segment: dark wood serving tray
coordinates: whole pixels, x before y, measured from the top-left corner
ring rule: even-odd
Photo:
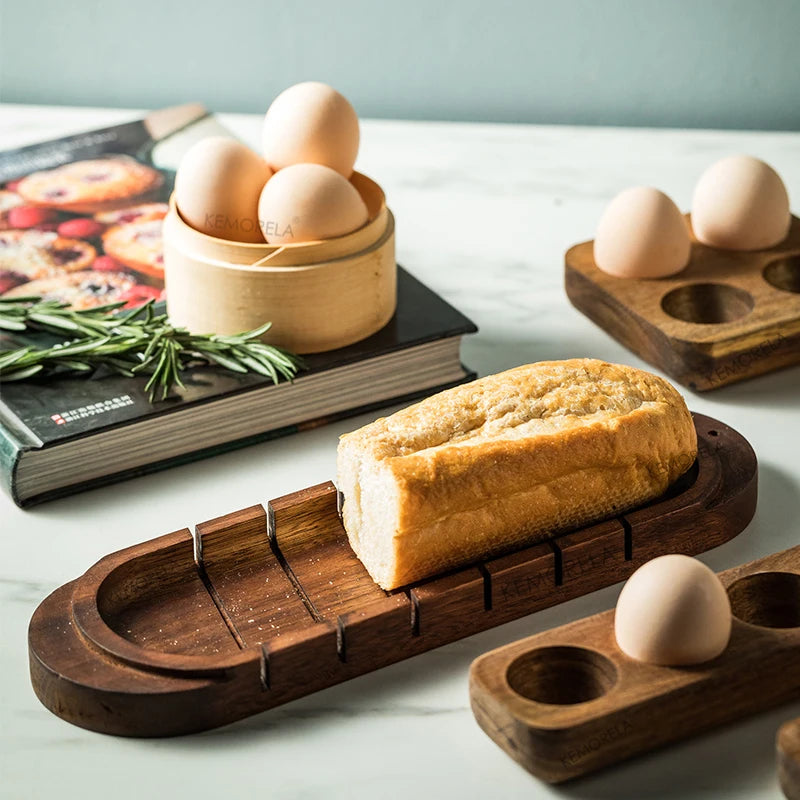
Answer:
[[[470,672],[470,694],[473,713],[484,731],[508,754],[535,775],[553,784],[571,779],[664,745],[800,697],[800,546],[719,573],[731,601],[733,624],[730,642],[724,653],[707,663],[684,667],[659,666],[630,659],[618,648],[614,635],[614,609],[503,646],[474,660]],[[789,798],[799,798],[798,761],[800,727],[796,723],[785,726],[778,738],[779,768],[783,788]]]
[[[793,217],[788,237],[772,249],[750,252],[725,251],[699,244],[693,235],[691,257],[687,268],[675,276],[653,280],[617,278],[600,270],[593,260],[593,240],[574,245],[565,255],[565,290],[573,305],[622,344],[688,388],[701,392],[800,363],[800,219]]]
[[[752,448],[738,432],[706,416],[694,415],[700,450],[694,466],[664,497],[634,511],[497,558],[389,593],[375,585],[349,546],[337,511],[337,489],[329,482],[197,525],[193,536],[187,528],[107,556],[79,578],[59,588],[39,605],[29,625],[30,678],[39,699],[54,713],[79,726],[117,735],[160,736],[189,733],[222,725],[624,579],[644,562],[662,553],[699,553],[729,540],[744,529],[756,511],[757,463]]]

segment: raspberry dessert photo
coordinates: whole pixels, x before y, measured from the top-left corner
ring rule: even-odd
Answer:
[[[131,205],[134,198],[143,198],[161,187],[163,178],[160,172],[127,156],[115,156],[74,162],[49,170],[36,172],[22,179],[17,186],[18,193],[27,203],[71,212],[91,214]]]

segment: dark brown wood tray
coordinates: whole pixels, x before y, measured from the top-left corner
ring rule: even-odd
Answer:
[[[788,800],[800,800],[800,717],[784,724],[779,731],[776,742],[778,771],[781,787]]]
[[[771,249],[753,252],[726,251],[704,246],[692,238],[691,260],[686,270],[672,277],[654,280],[619,279],[600,270],[594,263],[592,241],[580,243],[568,250],[565,257],[565,289],[572,304],[622,344],[690,389],[704,391],[800,363],[800,219],[794,217],[787,240]]]
[[[694,554],[724,543],[744,529],[754,514],[757,495],[757,460],[748,442],[734,430],[706,416],[694,415],[699,441],[699,457],[687,474],[661,499],[624,515],[389,594],[376,586],[351,550],[337,512],[337,491],[330,482],[196,525],[194,538],[187,528],[107,556],[79,578],[59,588],[40,604],[29,625],[30,678],[38,697],[52,712],[84,728],[120,735],[159,736],[189,733],[222,725],[621,580],[650,558],[668,552]]]
[[[475,659],[470,670],[470,694],[473,711],[483,730],[507,753],[535,775],[553,784],[568,780],[722,724],[800,697],[800,671],[797,667],[800,648],[800,546],[719,573],[731,601],[733,625],[730,643],[724,654],[705,664],[679,668],[646,664],[629,658],[618,648],[614,635],[614,609],[517,641]]]

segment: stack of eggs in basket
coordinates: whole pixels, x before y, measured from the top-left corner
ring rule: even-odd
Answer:
[[[264,119],[262,156],[232,138],[215,136],[204,139],[195,144],[182,159],[176,180],[176,203],[182,218],[197,230],[214,237],[248,243],[288,244],[325,239],[349,233],[363,225],[368,217],[366,203],[350,181],[359,146],[359,120],[347,98],[323,83],[308,82],[289,87],[274,100]]]
[[[362,339],[387,324],[396,306],[396,266],[394,262],[394,223],[379,185],[353,170],[359,147],[359,120],[350,102],[334,88],[315,81],[291,86],[276,97],[264,117],[261,154],[232,138],[216,136],[199,141],[184,155],[178,170],[171,210],[165,223],[165,271],[168,311],[172,321],[198,333],[234,333],[273,323],[264,340],[304,353],[334,349]]]

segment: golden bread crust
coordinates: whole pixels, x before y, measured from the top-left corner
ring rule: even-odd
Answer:
[[[455,567],[544,539],[551,534],[607,517],[657,497],[693,463],[697,450],[695,427],[681,395],[666,381],[641,370],[588,358],[529,364],[445,391],[342,437],[339,449],[339,485],[345,495],[344,524],[354,549],[377,582],[388,590]],[[389,526],[379,530],[366,530],[361,507],[373,501],[347,474],[354,457],[363,470],[379,473],[394,489],[395,509]],[[370,537],[392,537],[388,555],[376,560]],[[384,551],[384,540],[376,548]]]

